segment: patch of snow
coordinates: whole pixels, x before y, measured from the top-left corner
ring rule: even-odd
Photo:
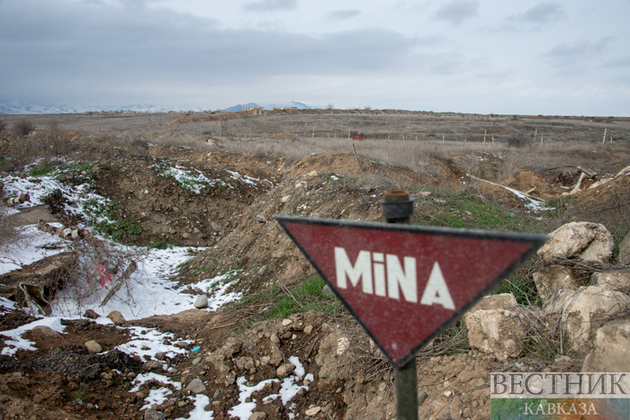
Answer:
[[[210,404],[210,399],[205,395],[201,394],[197,394],[194,398],[194,402],[195,406],[193,410],[187,415],[190,416],[186,419],[181,417],[174,420],[214,420],[213,411],[205,411],[205,407]]]
[[[1,355],[12,356],[20,349],[31,351],[37,350],[34,343],[26,339],[22,338],[22,334],[38,326],[46,326],[62,334],[65,328],[61,323],[61,318],[57,317],[45,317],[24,325],[12,330],[4,331],[0,332],[0,336],[4,336],[3,339],[5,346],[2,350]]]
[[[246,402],[247,399],[251,397],[254,392],[264,390],[265,385],[269,383],[280,382],[276,379],[270,379],[262,381],[255,385],[250,387],[244,384],[248,381],[244,377],[240,377],[237,381],[239,388],[239,401],[240,403],[227,412],[231,417],[237,417],[241,420],[249,420],[256,406],[255,398],[250,402]]]
[[[174,382],[167,376],[150,372],[150,373],[141,374],[137,375],[132,383],[134,385],[129,391],[129,393],[133,393],[139,391],[139,390],[143,384],[150,381],[154,381],[166,385],[170,385],[177,390],[181,390],[182,386],[180,382]]]
[[[7,242],[0,245],[0,274],[4,274],[33,263],[43,258],[57,254],[66,250],[66,242],[58,236],[39,231],[35,225],[31,225],[22,227],[19,233],[19,238],[13,241]]]
[[[167,388],[160,388],[158,389],[151,389],[148,396],[143,400],[147,403],[139,410],[143,410],[149,408],[154,404],[161,405],[167,401],[167,396],[172,395],[172,391]]]
[[[171,333],[163,333],[155,329],[138,327],[124,327],[123,329],[128,330],[135,337],[130,341],[115,347],[119,350],[132,356],[137,355],[144,361],[147,357],[153,360],[159,360],[154,356],[160,352],[166,353],[166,356],[172,357],[178,354],[187,354],[186,350],[170,344],[165,344],[166,341],[174,341],[176,337]],[[176,340],[188,343],[192,343],[192,340]]]

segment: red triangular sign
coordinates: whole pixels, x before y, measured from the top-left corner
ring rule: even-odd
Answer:
[[[276,219],[345,305],[395,366],[402,366],[423,346],[496,286],[547,240],[545,236],[453,229],[446,229],[396,224],[374,223],[276,216]]]

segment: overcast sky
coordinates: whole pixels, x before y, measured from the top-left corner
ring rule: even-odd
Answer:
[[[579,0],[516,2],[501,0],[406,1],[347,0],[0,0],[0,102],[15,101],[30,104],[69,104],[75,106],[119,106],[148,103],[164,109],[176,107],[222,109],[239,103],[296,101],[339,108],[358,107],[485,113],[630,116],[630,0]]]

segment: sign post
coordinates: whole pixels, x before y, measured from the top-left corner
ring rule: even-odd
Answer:
[[[541,246],[547,240],[547,236],[460,229],[439,228],[393,223],[377,223],[281,216],[275,216],[277,221],[396,369],[395,379],[399,420],[417,419],[417,380],[415,353],[458,319],[480,299],[492,290]],[[394,219],[405,219],[394,210]]]

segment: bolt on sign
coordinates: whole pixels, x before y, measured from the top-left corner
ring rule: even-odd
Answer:
[[[275,216],[279,223],[343,303],[354,316],[395,367],[405,365],[422,346],[440,333],[511,273],[547,240],[547,236],[457,229],[449,229],[397,224],[374,223]]]

